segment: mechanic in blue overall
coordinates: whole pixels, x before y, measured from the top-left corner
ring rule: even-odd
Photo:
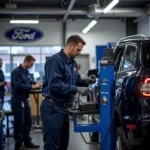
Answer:
[[[24,147],[29,148],[39,148],[39,145],[34,145],[36,144],[32,143],[30,135],[30,131],[32,123],[31,120],[31,110],[29,104],[28,97],[29,99],[29,91],[32,89],[37,89],[41,87],[42,86],[38,83],[31,84],[33,83],[31,82],[30,81],[30,77],[28,69],[30,69],[33,65],[35,60],[33,56],[29,55],[27,55],[24,59],[24,60],[23,64],[21,64],[16,68],[12,71],[11,76],[11,95],[12,93],[11,101],[11,105],[14,118],[14,134],[15,146],[15,150],[19,150],[23,143],[24,141]]]
[[[0,60],[0,93],[1,107],[2,107],[4,103],[4,97],[5,89],[5,85],[7,85],[7,81],[6,83],[4,73],[1,69],[2,69],[3,62],[1,58]]]
[[[82,50],[84,45],[86,44],[85,42],[80,36],[76,35],[71,35],[67,40],[67,44],[64,50],[62,50],[58,53],[55,54],[48,59],[45,64],[45,73],[42,90],[42,93],[45,98],[42,102],[40,108],[41,117],[42,121],[43,128],[43,132],[44,150],[67,150],[69,139],[69,112],[68,110],[69,104],[75,95],[78,93],[84,96],[88,94],[88,87],[87,89],[88,84],[95,83],[96,79],[91,76],[84,80],[82,79],[77,71],[77,64],[74,60],[76,56],[80,54]]]

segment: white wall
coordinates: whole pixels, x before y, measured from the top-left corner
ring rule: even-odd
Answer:
[[[0,25],[0,45],[9,45],[11,46],[20,45],[18,46],[23,45],[28,45],[26,46],[33,45],[33,46],[40,45],[53,45],[51,46],[55,45],[60,46],[62,45],[62,24],[59,22],[46,22],[40,23],[36,25],[18,25],[10,24],[7,22],[1,22]],[[33,27],[39,29],[44,32],[44,38],[41,39],[41,40],[30,43],[24,43],[26,44],[20,43],[12,42],[8,40],[4,37],[4,32],[9,29],[15,27],[21,27],[19,26],[24,27],[22,26]]]
[[[69,20],[67,23],[67,37],[73,34],[77,34],[81,36],[87,43],[82,53],[86,54],[90,54],[90,69],[92,69],[96,67],[95,56],[96,49],[96,45],[105,45],[109,42],[117,42],[120,38],[125,37],[126,33],[126,31],[125,22],[123,22],[120,20],[115,20],[105,19],[99,20],[95,26],[87,33],[86,34],[82,34],[82,30],[92,21],[90,20],[85,20],[81,19],[83,20],[74,20],[76,21]]]
[[[105,45],[109,42],[117,42],[118,40],[126,35],[126,29],[125,25],[126,23],[121,21],[121,20],[100,19],[96,25],[86,34],[82,34],[82,30],[89,24],[91,20],[87,20],[80,19],[73,21],[72,20],[68,20],[66,24],[67,26],[66,33],[67,37],[73,34],[77,34],[81,36],[87,43],[83,51],[84,54],[90,54],[90,61],[89,59],[90,69],[97,67],[96,66],[95,57],[96,45]],[[41,40],[31,43],[27,43],[25,44],[8,41],[4,36],[4,32],[9,29],[13,27],[16,27],[16,25],[12,25],[6,22],[1,22],[0,25],[0,45],[2,46],[6,45],[11,46],[17,45],[19,46],[24,45],[28,46],[32,45],[36,46],[37,45],[42,45],[46,46],[51,45],[62,45],[62,26],[61,22],[46,22],[40,23],[37,25],[30,25],[30,27],[34,27],[43,31],[44,32],[44,36]]]
[[[148,17],[146,17],[142,19],[138,22],[138,27],[137,25],[138,29],[138,34],[144,34],[146,36],[150,36],[150,17],[146,16]]]

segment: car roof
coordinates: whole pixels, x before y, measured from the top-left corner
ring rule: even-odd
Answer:
[[[128,43],[138,43],[136,44],[141,43],[145,43],[145,41],[150,41],[150,37],[146,37],[145,35],[139,34],[138,35],[134,35],[125,37],[121,39],[117,42],[117,45]]]

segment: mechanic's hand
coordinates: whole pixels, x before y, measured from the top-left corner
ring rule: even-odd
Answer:
[[[90,75],[86,80],[85,78],[85,82],[88,84],[94,84],[96,82],[96,78],[95,75]]]
[[[77,92],[83,96],[89,95],[88,94],[89,92],[87,87],[77,87]]]

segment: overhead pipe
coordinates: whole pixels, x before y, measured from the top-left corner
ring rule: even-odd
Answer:
[[[66,13],[64,17],[62,22],[64,23],[66,20],[68,16],[71,11],[71,10],[73,7],[76,0],[71,0],[70,4],[69,5]]]
[[[106,17],[140,17],[148,13],[147,12],[147,11],[141,8],[115,8],[109,11],[108,13],[104,14],[103,12],[103,8],[100,8],[91,6],[90,8],[89,6],[89,10],[87,15],[89,18],[93,18]]]
[[[66,9],[62,8],[43,8],[43,9],[38,7],[36,8],[25,8],[9,9],[0,9],[0,14],[11,14],[18,15],[16,14],[23,15],[27,15],[25,14],[31,15],[29,14],[34,15],[65,15],[66,11]],[[76,10],[77,9],[71,10],[70,14],[73,15],[87,15],[87,10],[88,12],[87,8],[83,8]]]
[[[87,11],[89,10],[86,8],[82,8],[78,9],[74,9],[70,11],[70,15],[77,15],[75,16],[82,15],[88,15],[89,18],[93,18],[99,15],[103,17],[140,17],[146,14],[147,15],[148,13],[149,12],[140,8],[116,8],[112,10],[106,14],[102,14],[103,8],[98,8]],[[18,8],[16,9],[0,9],[0,14],[4,14],[21,15],[27,15],[25,14],[31,15],[29,14],[38,15],[64,15],[66,14],[66,10],[65,9],[61,9],[55,8],[56,9],[46,8],[43,9],[39,8],[22,8]]]

